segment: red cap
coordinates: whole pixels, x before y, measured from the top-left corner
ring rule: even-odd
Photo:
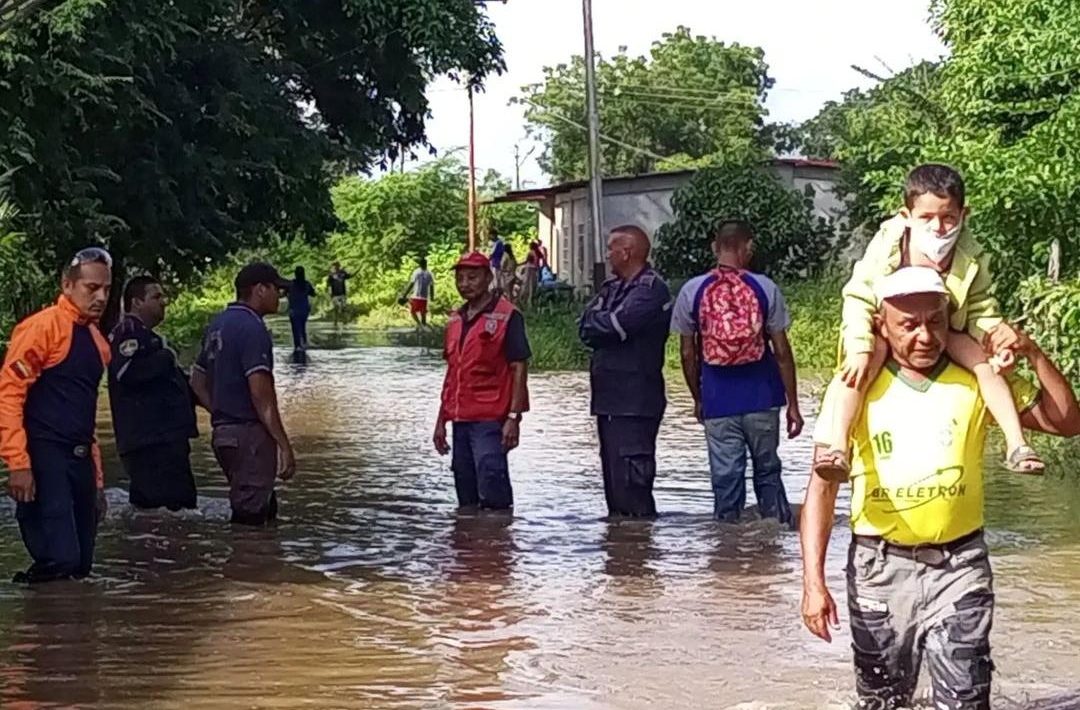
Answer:
[[[455,265],[453,269],[470,268],[479,268],[490,269],[491,267],[489,258],[485,254],[475,251],[463,255]]]

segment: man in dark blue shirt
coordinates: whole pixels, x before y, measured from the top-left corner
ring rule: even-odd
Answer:
[[[233,523],[262,525],[276,518],[277,503],[274,485],[276,475],[287,481],[294,475],[296,467],[292,447],[281,421],[273,376],[272,340],[263,320],[263,316],[277,312],[281,295],[291,285],[270,264],[252,263],[242,269],[235,280],[237,301],[216,317],[207,330],[191,379],[192,388],[199,400],[212,414],[213,448],[229,482]]]
[[[109,335],[112,357],[109,369],[109,394],[118,451],[129,479],[129,502],[136,508],[194,509],[197,503],[197,494],[190,464],[190,439],[198,436],[195,414],[187,378],[178,365],[176,355],[153,329],[165,319],[166,299],[160,283],[150,276],[137,276],[126,284],[123,295],[124,317]]]
[[[670,294],[667,284],[648,264],[650,241],[643,229],[627,225],[612,231],[608,244],[608,260],[614,276],[605,282],[596,296],[588,305],[579,322],[580,339],[592,350],[591,364],[592,414],[597,417],[605,493],[609,512],[613,516],[652,517],[657,513],[652,491],[656,473],[655,450],[660,423],[666,407],[665,385],[662,372],[670,319]]]

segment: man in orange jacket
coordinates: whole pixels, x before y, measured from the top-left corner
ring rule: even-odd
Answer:
[[[17,503],[16,515],[25,545],[34,562],[27,572],[16,574],[15,581],[30,583],[87,576],[91,570],[98,522],[105,512],[101,458],[95,437],[98,386],[110,358],[110,346],[96,325],[104,312],[110,294],[112,259],[106,251],[97,247],[81,250],[64,269],[59,301],[22,321],[13,331],[0,376],[0,456],[9,471],[8,492]]]
[[[490,290],[493,276],[489,259],[478,251],[462,257],[455,267],[456,285],[465,305],[453,313],[445,332],[444,355],[447,365],[440,410],[433,439],[436,450],[443,456],[451,451],[447,439],[446,422],[453,422],[453,449],[452,466],[459,507],[504,510],[512,508],[513,498],[508,469],[507,453],[518,446],[521,416],[528,409],[527,366],[531,353],[522,316],[507,299]]]

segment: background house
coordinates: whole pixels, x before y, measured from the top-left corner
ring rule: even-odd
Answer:
[[[552,267],[562,280],[578,288],[590,286],[599,275],[602,279],[606,248],[604,237],[610,229],[623,224],[636,224],[652,234],[663,224],[674,219],[670,201],[674,192],[694,175],[693,169],[604,179],[603,186],[603,235],[592,236],[587,181],[569,182],[544,188],[514,191],[492,200],[496,202],[535,202],[538,206],[538,233],[548,250]],[[844,205],[834,193],[840,166],[830,161],[780,158],[770,161],[767,167],[792,189],[804,190],[808,185],[814,188],[814,207],[817,214],[830,219],[840,219]]]

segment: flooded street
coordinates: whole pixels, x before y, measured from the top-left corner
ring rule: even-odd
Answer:
[[[831,646],[813,640],[800,624],[800,568],[796,533],[759,520],[728,527],[713,523],[704,439],[677,382],[668,382],[674,398],[660,435],[657,500],[663,517],[655,523],[607,522],[585,373],[533,375],[532,409],[522,428],[522,447],[510,458],[517,505],[513,517],[456,515],[449,460],[436,456],[430,443],[443,367],[434,354],[411,348],[349,347],[312,350],[308,366],[289,365],[284,347],[278,351],[278,379],[285,419],[297,452],[300,474],[283,489],[280,524],[273,530],[243,531],[229,527],[227,494],[205,436],[194,445],[201,511],[192,515],[133,514],[126,505],[126,484],[112,455],[107,479],[113,508],[101,532],[95,580],[26,590],[5,583],[26,562],[9,502],[0,509],[0,706],[14,710],[45,708],[533,708],[542,709],[841,708],[852,701],[854,684],[842,580],[848,534],[842,517],[834,536],[829,569],[844,628]],[[999,602],[995,626],[996,708],[1080,708],[1080,472],[1075,456],[1044,479],[989,472],[989,523]],[[801,502],[810,453],[808,433],[782,449],[789,497]],[[99,432],[109,431],[106,404]]]

